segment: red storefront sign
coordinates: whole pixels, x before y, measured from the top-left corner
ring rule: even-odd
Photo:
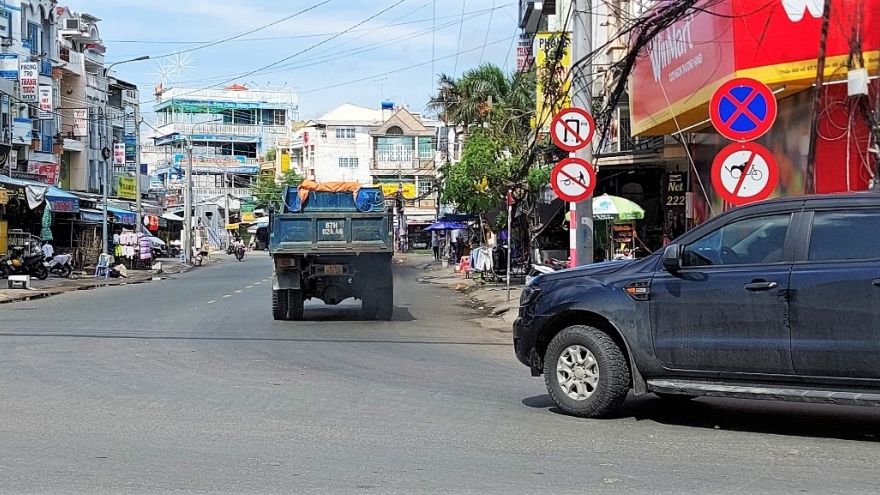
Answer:
[[[708,104],[714,91],[724,82],[734,77],[750,77],[765,83],[781,97],[808,88],[815,78],[821,25],[821,0],[724,0],[676,23],[655,39],[636,63],[630,81],[632,132],[636,135],[661,135],[701,124],[709,118]],[[826,79],[846,78],[846,66],[852,32],[860,32],[862,56],[869,71],[877,67],[880,30],[872,26],[880,11],[880,0],[863,0],[859,2],[832,2],[826,53]],[[860,15],[855,15],[857,6],[861,7]]]
[[[41,181],[47,184],[54,185],[58,183],[60,168],[57,164],[43,162],[31,161],[28,164],[28,173],[38,174],[42,176]]]

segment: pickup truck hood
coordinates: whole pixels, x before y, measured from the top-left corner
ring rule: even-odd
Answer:
[[[535,283],[544,283],[579,277],[594,276],[607,274],[616,272],[629,265],[635,262],[633,260],[613,260],[611,261],[601,262],[558,271],[541,275],[535,279]]]

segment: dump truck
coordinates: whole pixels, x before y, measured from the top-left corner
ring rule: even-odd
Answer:
[[[272,282],[272,315],[275,320],[302,320],[304,312],[304,301],[315,298],[329,305],[336,305],[349,297],[362,300],[362,312],[366,320],[390,320],[393,314],[392,239],[392,209],[387,206],[381,188],[364,187],[356,183],[343,182],[318,184],[312,181],[305,181],[298,187],[284,187],[280,209],[270,210],[269,233],[269,251],[274,263]]]

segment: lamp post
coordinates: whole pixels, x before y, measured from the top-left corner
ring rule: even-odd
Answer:
[[[108,202],[109,178],[110,174],[109,165],[109,160],[112,159],[112,153],[109,158],[106,154],[101,156],[104,160],[104,165],[103,169],[104,179],[102,199],[103,200],[102,211],[102,253],[108,254]],[[103,76],[106,82],[108,73],[114,66],[126,63],[150,59],[149,55],[142,56],[127,60],[115,62],[103,69]],[[112,139],[110,136],[112,128],[108,124],[107,112],[108,108],[108,102],[106,98],[103,107],[104,131],[107,138],[106,142],[111,143]],[[140,212],[137,215],[139,219]]]
[[[185,185],[184,192],[184,228],[181,235],[185,258],[186,263],[191,262],[192,250],[192,233],[193,183],[192,179],[193,169],[193,136],[198,126],[205,124],[221,121],[223,119],[216,119],[194,124],[186,140],[188,156],[187,164],[184,181]]]

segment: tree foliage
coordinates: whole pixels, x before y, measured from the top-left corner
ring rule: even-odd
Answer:
[[[303,179],[296,171],[291,169],[284,173],[279,181],[276,181],[275,177],[271,175],[260,175],[253,187],[253,194],[258,207],[266,207],[270,205],[279,206],[281,202],[281,197],[283,186],[288,185],[293,187],[297,187],[302,183]]]

